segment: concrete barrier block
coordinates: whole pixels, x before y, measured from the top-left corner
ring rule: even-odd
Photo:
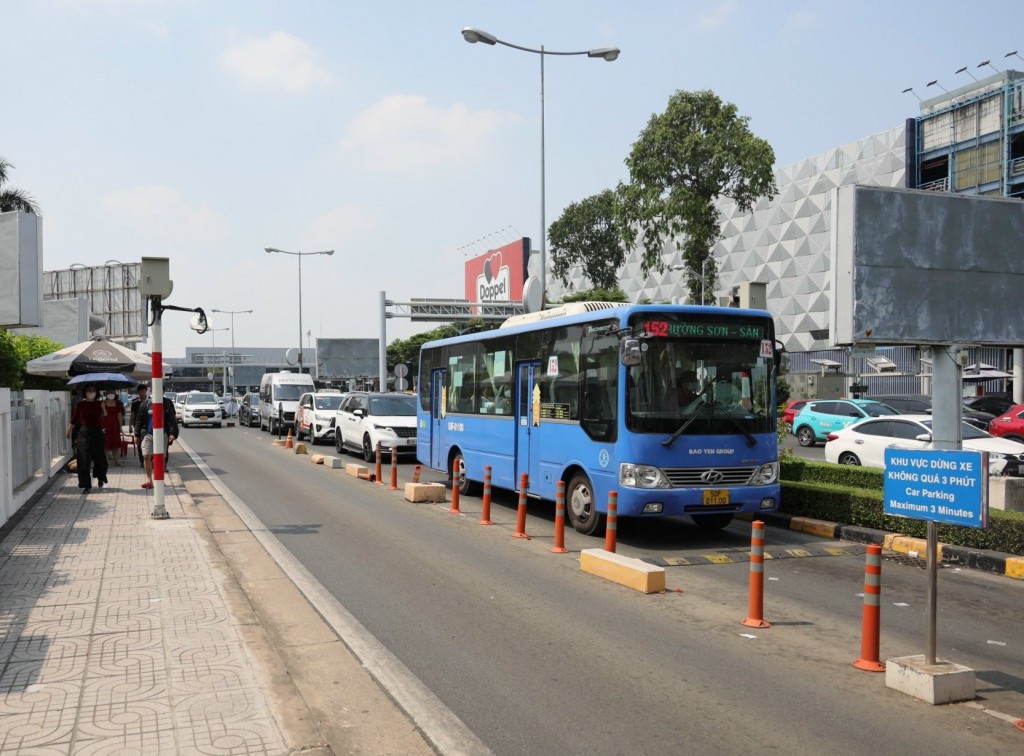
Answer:
[[[366,466],[355,463],[349,463],[345,465],[345,470],[346,474],[357,478],[360,474],[368,474],[368,469]]]
[[[293,446],[294,453],[297,454],[303,454],[303,455],[307,454],[307,448],[305,444],[301,443],[295,443]]]
[[[314,454],[310,455],[310,459],[311,463],[316,464],[324,464],[324,459],[325,459],[324,455],[320,454]]]
[[[1024,512],[1024,478],[998,477],[990,477],[989,482],[989,504],[991,509]]]
[[[404,498],[413,503],[445,502],[447,499],[447,494],[446,487],[440,483],[415,483],[409,482],[405,484],[404,493]]]
[[[272,442],[274,446],[278,447],[282,447],[285,445],[285,441],[281,439],[276,439]]]
[[[973,669],[938,658],[935,664],[928,664],[923,655],[887,659],[886,664],[885,677],[886,687],[899,691],[930,704],[943,704],[974,699],[976,695],[975,673]]]
[[[323,464],[327,467],[334,469],[344,468],[344,463],[340,458],[331,456],[325,456],[323,459]]]
[[[600,549],[582,549],[580,564],[583,571],[645,593],[658,593],[665,590],[665,571],[663,567],[649,564],[638,559],[627,557]]]

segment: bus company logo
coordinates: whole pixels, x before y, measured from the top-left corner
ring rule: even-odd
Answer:
[[[510,268],[503,264],[500,250],[485,260],[482,274],[476,278],[478,299],[479,302],[499,301],[509,301],[511,296],[511,281]]]
[[[599,464],[601,468],[607,468],[609,464],[610,460],[610,455],[607,449],[601,449],[599,456]]]

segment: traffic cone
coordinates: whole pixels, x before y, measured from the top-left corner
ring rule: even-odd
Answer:
[[[291,428],[289,428],[287,436],[285,443],[284,448],[288,449],[292,449],[294,445],[293,444],[293,439],[292,432]]]

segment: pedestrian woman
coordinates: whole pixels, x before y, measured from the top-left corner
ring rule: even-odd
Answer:
[[[120,457],[122,427],[124,423],[124,406],[113,390],[108,390],[103,404],[104,414],[103,426],[105,441],[105,450],[110,453],[112,461],[115,466],[121,466]]]
[[[91,478],[95,477],[101,489],[107,482],[107,461],[104,446],[104,408],[98,397],[97,387],[93,384],[87,384],[84,389],[84,398],[75,406],[65,437],[72,439],[72,428],[78,427],[77,436],[73,440],[76,451],[78,486],[86,493],[91,490]]]

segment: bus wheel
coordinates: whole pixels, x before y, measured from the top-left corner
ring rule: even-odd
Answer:
[[[596,510],[592,484],[584,473],[577,473],[570,479],[566,492],[566,508],[570,522],[576,531],[585,535],[591,535],[597,532],[602,522],[602,517]]]
[[[720,530],[726,527],[733,521],[733,514],[712,514],[708,515],[693,516],[692,519],[699,528],[706,530]]]
[[[476,496],[480,494],[482,489],[481,485],[467,478],[466,471],[465,461],[461,452],[456,452],[453,458],[450,473],[457,476],[460,495]]]

